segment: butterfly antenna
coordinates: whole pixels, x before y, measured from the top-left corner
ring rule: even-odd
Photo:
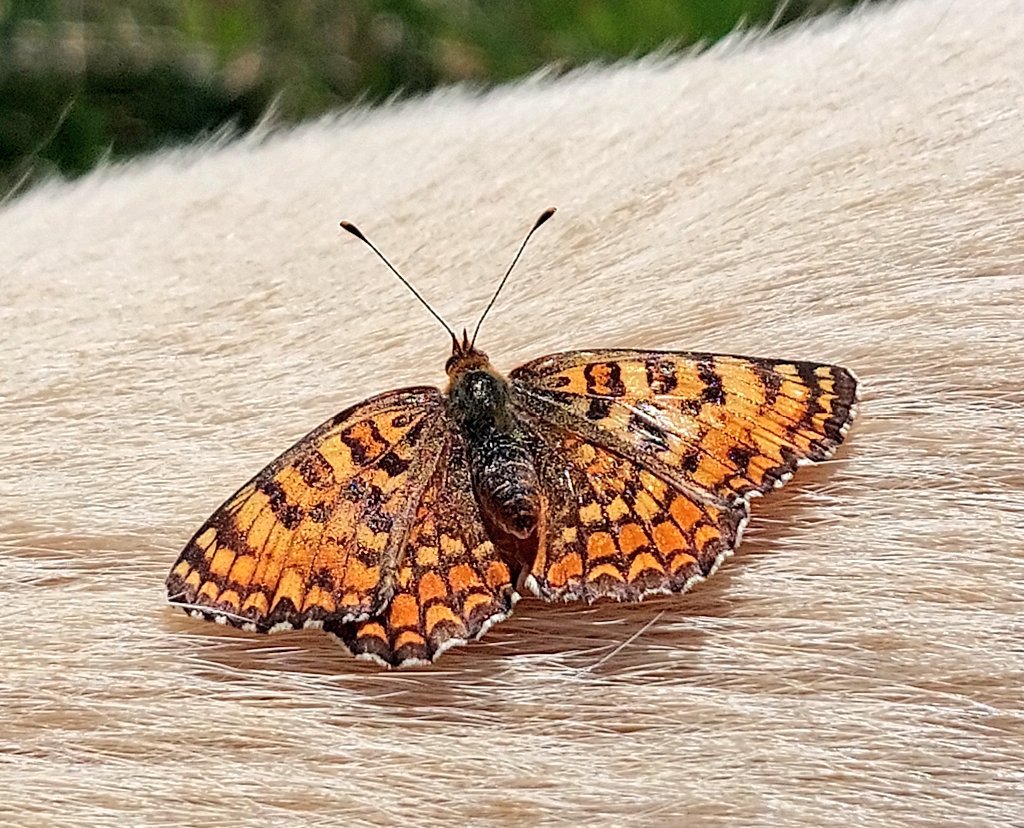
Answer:
[[[519,249],[481,316],[475,328],[470,347],[474,344],[483,322],[494,304],[530,239],[536,230],[555,214],[556,208],[550,207],[542,212],[523,241]]]
[[[339,226],[365,243],[387,266],[396,276],[448,332],[455,341],[456,338],[454,331],[420,294],[413,286],[394,266],[368,238],[360,231],[358,227],[350,222],[342,220]]]

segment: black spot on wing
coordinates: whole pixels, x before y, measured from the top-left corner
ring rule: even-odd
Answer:
[[[812,363],[798,362],[796,366],[798,375],[803,383],[809,390],[806,412],[802,418],[804,422],[810,422],[812,418],[823,410],[819,400],[822,393],[820,385],[820,379],[817,375],[816,370],[818,366]]]
[[[296,468],[307,485],[313,488],[321,490],[330,488],[335,485],[335,479],[332,467],[319,451],[311,450],[300,457],[296,463]]]
[[[386,533],[392,530],[394,523],[393,518],[385,513],[375,509],[368,509],[362,517],[362,521],[369,529],[375,533]]]
[[[677,405],[678,411],[683,414],[697,416],[700,412],[703,404],[700,399],[686,398],[679,398]]]
[[[612,399],[607,397],[592,397],[589,402],[586,417],[591,420],[599,420],[609,417],[612,406]]]
[[[409,461],[404,459],[391,450],[383,455],[377,460],[376,465],[390,477],[396,477],[406,472],[410,466]]]
[[[749,464],[755,453],[755,452],[747,446],[737,445],[730,448],[728,452],[728,458],[733,464],[738,473],[744,474],[748,471]]]
[[[678,383],[675,363],[671,358],[652,356],[645,359],[645,366],[648,385],[653,393],[657,395],[670,394],[674,391]]]
[[[282,487],[276,480],[271,479],[259,483],[257,487],[269,500],[269,505],[275,516],[285,528],[291,530],[297,527],[304,516],[304,512],[299,506],[289,503],[286,495]]]
[[[607,363],[589,363],[584,369],[584,375],[587,382],[587,391],[591,394],[599,394],[611,397],[623,397],[626,393],[626,389],[621,377],[621,368],[616,362]],[[602,375],[607,371],[607,376]]]
[[[703,402],[719,405],[725,404],[725,396],[721,378],[715,370],[713,361],[709,359],[703,359],[698,362],[698,376],[705,386],[701,398]]]
[[[248,540],[248,534],[249,526],[238,526],[234,520],[211,520],[216,526],[218,543],[228,547],[240,555],[248,554],[253,556],[258,551],[253,549]]]
[[[373,488],[366,480],[361,477],[354,477],[348,481],[341,491],[341,496],[351,502],[357,502],[361,501],[367,497]]]
[[[374,450],[378,450],[386,444],[375,422],[371,419],[367,419],[356,424],[351,428],[340,433],[339,438],[350,450],[354,463],[359,466],[366,466],[372,459]],[[356,429],[367,432],[361,436],[356,436]]]
[[[268,631],[276,625],[285,622],[293,623],[295,618],[298,614],[298,610],[293,601],[288,597],[283,597],[278,600],[271,612],[261,620],[256,622],[257,629],[263,632]]]
[[[774,406],[778,398],[782,380],[781,375],[773,368],[769,367],[758,374],[764,384],[765,398],[767,405]]]
[[[328,567],[318,567],[312,574],[310,580],[310,585],[318,586],[325,591],[330,592],[334,591],[335,587],[335,581],[334,572]]]

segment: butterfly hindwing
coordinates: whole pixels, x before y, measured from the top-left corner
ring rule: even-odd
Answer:
[[[338,636],[353,652],[393,666],[431,661],[447,648],[479,637],[493,624],[508,617],[516,600],[510,568],[489,539],[472,488],[468,453],[463,436],[454,425],[448,429],[438,464],[419,501],[397,574],[395,591],[385,611],[359,623],[336,624],[329,622],[324,628]]]
[[[436,388],[419,387],[386,393],[354,406],[320,426],[271,463],[223,504],[189,541],[166,580],[170,600],[196,614],[259,631],[321,624],[326,617],[345,620],[366,618],[386,605],[395,587],[399,555],[420,498],[438,463],[444,432],[443,397]]]
[[[604,597],[633,602],[653,593],[686,591],[693,583],[709,576],[733,549],[747,516],[746,502],[722,504],[698,502],[640,466],[574,434],[554,428],[538,431],[538,452],[543,492],[542,518],[538,527],[538,549],[525,586],[542,598],[591,601]]]

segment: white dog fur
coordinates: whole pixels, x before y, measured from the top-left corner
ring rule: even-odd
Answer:
[[[530,80],[482,95],[454,89],[418,101],[331,117],[290,131],[176,151],[38,188],[0,209],[0,458],[0,585],[6,609],[0,685],[0,824],[16,826],[179,826],[533,824],[853,826],[1004,825],[1024,823],[1024,162],[1024,12],[1016,1],[914,0],[765,37],[739,36],[705,53]],[[550,351],[591,347],[684,348],[840,362],[863,379],[861,415],[834,461],[800,471],[786,489],[758,502],[740,552],[695,592],[632,605],[558,606],[523,599],[513,618],[428,668],[391,672],[355,660],[317,631],[258,637],[194,620],[166,606],[163,579],[183,543],[224,497],[297,437],[345,406],[383,389],[442,380],[447,336],[365,247],[336,228],[341,217],[356,221],[454,325],[472,324],[530,222],[549,203],[560,211],[538,234],[480,337],[502,369]]]

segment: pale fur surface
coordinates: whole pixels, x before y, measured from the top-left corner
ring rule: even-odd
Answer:
[[[453,90],[413,103],[326,120],[273,137],[177,151],[32,193],[0,210],[2,370],[0,377],[0,580],[5,616],[0,684],[0,824],[23,826],[178,826],[537,824],[852,826],[1024,824],[1024,413],[1024,14],[1018,1],[916,0],[808,26],[778,39],[738,38],[705,54],[527,82],[480,97]],[[162,579],[190,534],[231,491],[304,432],[358,399],[405,384],[440,383],[449,341],[430,317],[337,220],[356,220],[454,325],[472,324],[531,220],[547,204],[557,205],[483,330],[480,343],[502,369],[550,351],[598,347],[687,349],[840,362],[863,379],[861,414],[834,462],[802,470],[786,489],[756,502],[743,546],[713,579],[686,595],[591,608],[521,601],[513,618],[428,668],[391,672],[356,660],[315,630],[262,638],[194,620],[166,606]]]

